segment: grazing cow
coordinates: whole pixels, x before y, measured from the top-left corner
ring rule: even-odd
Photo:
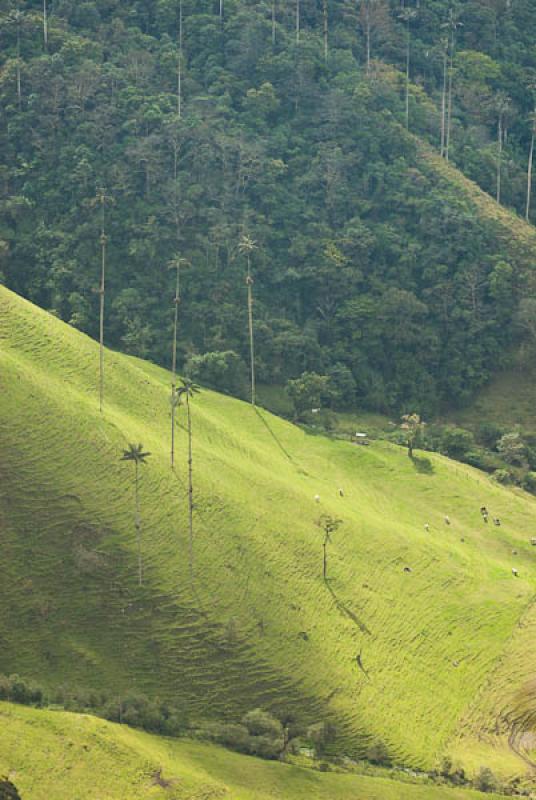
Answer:
[[[425,530],[425,531],[429,532],[430,530],[430,525],[427,523],[426,522],[424,526]]]
[[[450,519],[448,515],[445,515],[444,520],[446,525],[450,525],[451,523]]]
[[[512,568],[512,573],[514,577],[517,577],[518,575],[519,574],[517,569],[516,568]]]

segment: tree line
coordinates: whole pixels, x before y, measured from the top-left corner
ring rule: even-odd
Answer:
[[[430,1],[418,3],[381,0],[309,0],[274,2],[166,0],[125,3],[100,0],[0,0],[0,277],[7,285],[104,343],[173,367],[174,374],[191,364],[199,373],[217,371],[218,388],[255,399],[257,384],[285,383],[308,373],[346,377],[344,403],[391,411],[416,410],[429,416],[446,400],[464,403],[501,363],[519,333],[513,321],[521,297],[531,293],[532,250],[510,247],[493,219],[484,219],[455,183],[441,182],[418,161],[418,136],[481,185],[492,197],[530,219],[536,63],[530,43],[535,24],[528,0],[506,3]],[[169,352],[180,309],[180,334]],[[102,359],[99,380],[103,397],[105,372]]]

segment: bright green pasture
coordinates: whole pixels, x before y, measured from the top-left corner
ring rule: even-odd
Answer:
[[[341,748],[358,756],[372,740],[382,738],[398,761],[430,769],[459,734],[474,734],[473,707],[484,690],[507,704],[514,686],[493,680],[506,653],[511,651],[534,594],[536,572],[530,538],[536,531],[536,500],[498,486],[477,471],[436,455],[420,453],[412,462],[402,449],[378,441],[366,448],[313,435],[248,404],[205,390],[193,402],[195,509],[195,584],[188,581],[185,414],[179,410],[176,472],[169,468],[169,374],[153,365],[107,351],[105,413],[98,411],[98,348],[93,341],[0,287],[0,531],[2,551],[0,570],[0,671],[15,672],[55,685],[64,682],[119,691],[134,688],[175,701],[192,719],[234,717],[257,706],[293,713],[307,722],[329,719],[338,727]],[[137,587],[132,465],[119,460],[127,442],[141,442],[152,454],[140,477],[145,585]],[[321,534],[315,522],[323,512],[343,520],[329,549],[329,582],[322,581]],[[500,528],[483,523],[478,509],[484,504],[503,521]],[[475,711],[482,727],[495,725],[490,701],[488,715]],[[524,662],[534,663],[534,642]]]

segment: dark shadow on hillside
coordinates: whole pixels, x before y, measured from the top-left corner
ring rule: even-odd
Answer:
[[[286,449],[274,432],[267,421],[262,414],[258,407],[254,407],[255,412],[274,440],[276,444],[286,457],[291,463],[295,464],[294,460],[290,454]]]
[[[361,632],[368,635],[372,635],[370,630],[344,602],[340,600],[330,583],[329,579],[325,581],[326,587],[332,596],[335,603],[339,611],[348,618],[359,628]]]
[[[425,457],[421,457],[413,455],[411,458],[411,460],[417,472],[424,474],[434,474],[434,468],[432,463],[429,459]]]

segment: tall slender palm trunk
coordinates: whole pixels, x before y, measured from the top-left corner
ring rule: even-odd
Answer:
[[[179,120],[182,115],[182,66],[183,44],[183,23],[182,0],[180,0],[179,5],[179,51],[178,58],[177,81],[177,113]]]
[[[497,135],[498,139],[497,143],[498,147],[497,152],[497,164],[496,187],[496,200],[500,205],[501,195],[502,160],[503,138],[503,124],[502,113],[499,113],[497,129]]]
[[[47,0],[43,0],[43,31],[44,47],[46,51],[48,47],[48,17]]]
[[[451,51],[448,74],[448,89],[447,112],[446,125],[445,148],[445,159],[449,161],[450,142],[451,134],[452,99],[453,68],[453,57]]]
[[[22,109],[22,98],[21,75],[21,25],[20,14],[17,18],[17,53],[16,76],[17,93],[18,103],[18,108],[20,112]]]
[[[527,172],[527,186],[526,201],[525,216],[527,223],[529,220],[530,206],[531,202],[532,180],[533,157],[534,153],[535,133],[536,135],[535,126],[533,124],[529,154]]]
[[[326,63],[328,59],[328,40],[329,30],[328,9],[328,5],[327,0],[323,0],[323,30],[324,52],[324,59]]]
[[[171,467],[174,468],[175,444],[175,425],[177,376],[176,372],[177,360],[178,315],[179,311],[180,295],[180,267],[177,267],[176,284],[176,289],[174,301],[174,327],[172,349],[172,374],[171,397]]]
[[[272,0],[271,12],[272,34],[272,45],[275,46],[276,42],[276,0]]]
[[[300,43],[300,27],[301,23],[300,16],[300,0],[296,0],[296,43]]]
[[[448,62],[448,43],[445,48],[443,67],[443,81],[441,103],[441,127],[440,150],[440,154],[442,158],[445,157],[446,127],[446,116],[447,94],[447,84]]]
[[[139,466],[137,460],[135,463],[135,524],[137,537],[138,559],[138,582],[141,587],[143,583],[142,556],[141,549],[141,517],[139,497]]]
[[[407,25],[406,57],[406,75],[405,98],[405,119],[406,129],[410,130],[409,129],[409,95],[410,73],[410,23],[408,18]]]
[[[256,390],[254,354],[254,341],[253,318],[253,297],[252,292],[253,280],[250,273],[250,256],[248,252],[248,272],[246,280],[247,288],[248,316],[249,339],[250,345],[250,364],[251,386],[251,401],[252,405],[256,406]]]
[[[189,563],[190,583],[193,588],[194,582],[194,549],[193,510],[193,463],[192,440],[192,430],[191,413],[188,394],[186,396],[187,419],[188,439],[188,502],[189,524]]]
[[[101,199],[102,207],[102,223],[100,240],[101,246],[101,277],[99,291],[100,304],[99,321],[99,404],[100,412],[103,413],[104,399],[104,322],[105,300],[105,284],[106,262],[106,238],[104,224],[104,198]]]

